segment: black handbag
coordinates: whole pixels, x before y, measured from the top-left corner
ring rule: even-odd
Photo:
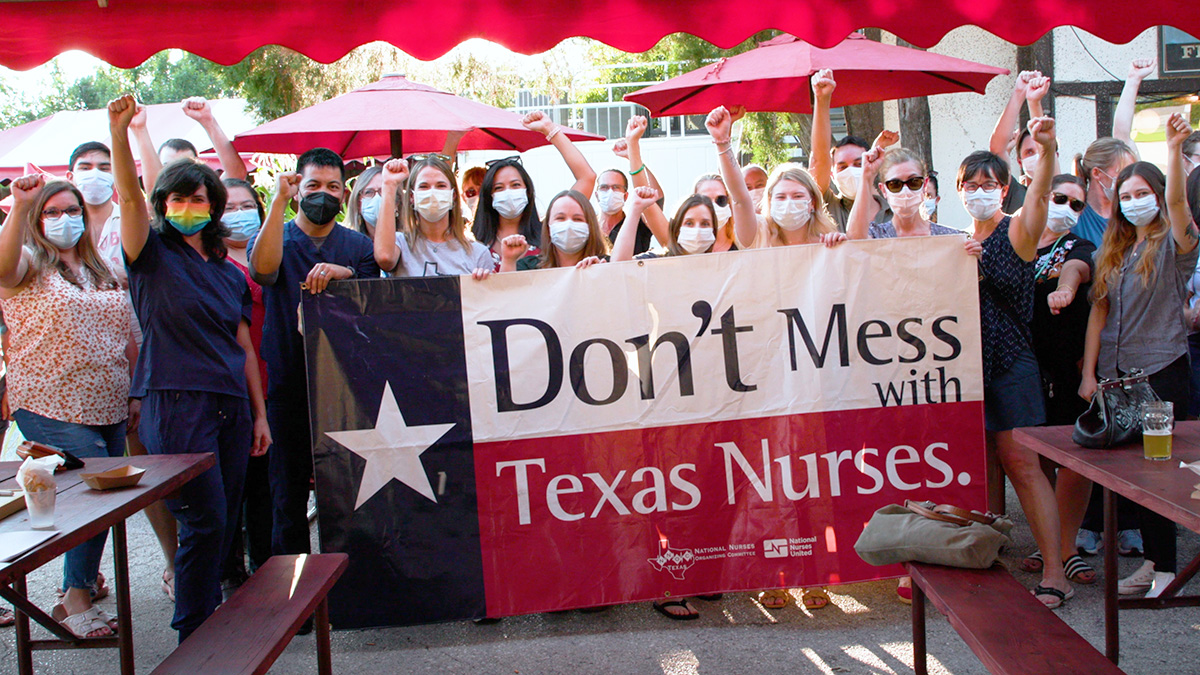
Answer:
[[[1073,442],[1085,448],[1110,448],[1133,442],[1139,438],[1142,430],[1141,419],[1142,404],[1149,402],[1156,402],[1161,400],[1149,385],[1148,377],[1136,368],[1124,377],[1111,380],[1102,380],[1099,384],[1088,409],[1077,419],[1072,436]]]

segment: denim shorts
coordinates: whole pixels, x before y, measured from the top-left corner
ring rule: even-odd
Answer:
[[[1044,423],[1046,418],[1039,367],[1031,351],[1026,350],[1019,353],[1006,371],[993,379],[984,391],[985,415],[985,429],[990,432],[999,432],[1021,427],[1037,426]]]

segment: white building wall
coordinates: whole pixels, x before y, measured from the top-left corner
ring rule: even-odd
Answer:
[[[1010,75],[995,77],[988,86],[984,95],[969,93],[937,95],[929,98],[933,168],[938,172],[941,200],[939,207],[939,223],[954,227],[967,228],[971,220],[962,205],[954,186],[957,169],[963,158],[972,151],[987,149],[991,133],[1011,94],[1016,75],[1016,47],[979,28],[963,27],[951,32],[928,51],[1010,69]]]

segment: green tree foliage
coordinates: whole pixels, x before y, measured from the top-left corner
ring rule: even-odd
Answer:
[[[612,86],[612,98],[617,101],[626,94],[641,88],[645,84],[631,84],[661,81],[701,67],[720,58],[733,56],[753,49],[760,43],[778,35],[779,31],[769,30],[758,33],[731,49],[723,50],[703,39],[684,33],[670,34],[648,51],[641,53],[622,52],[597,42],[592,44],[591,57],[595,63],[608,64],[615,67],[603,67],[595,87],[580,93],[580,102],[600,102],[609,100],[608,85],[631,83],[628,87]],[[789,160],[795,148],[784,141],[785,137],[794,137],[806,151],[809,145],[810,118],[806,115],[783,113],[748,113],[742,120],[742,150],[756,163],[771,166]]]

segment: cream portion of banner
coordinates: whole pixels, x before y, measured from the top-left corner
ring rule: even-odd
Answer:
[[[462,307],[474,439],[479,442],[887,406],[979,400],[983,399],[977,259],[966,254],[960,236],[847,242],[835,248],[798,246],[597,265],[585,270],[567,269],[499,274],[481,282],[462,276]]]

